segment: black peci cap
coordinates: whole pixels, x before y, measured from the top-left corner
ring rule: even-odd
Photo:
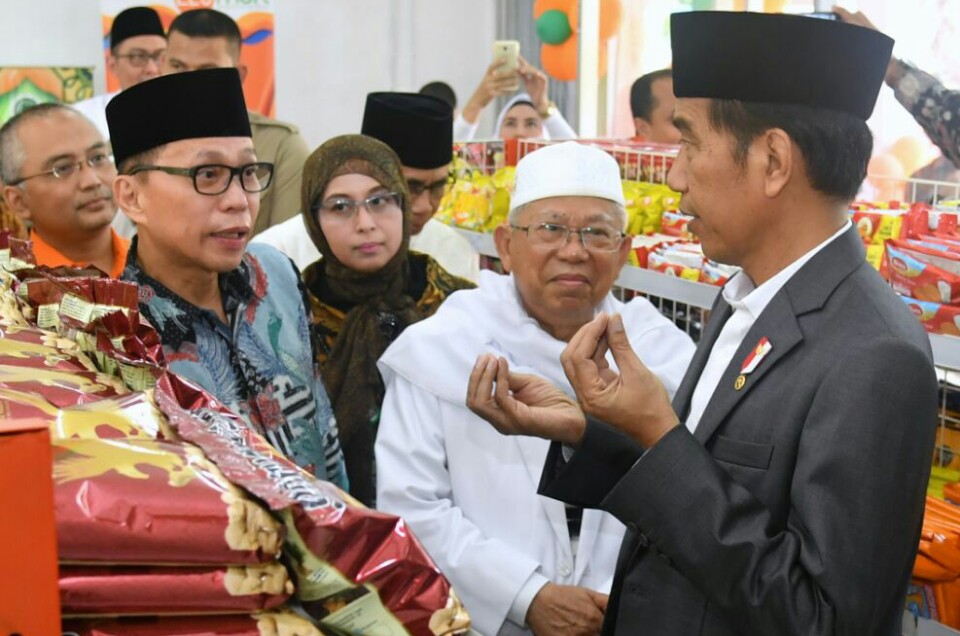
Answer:
[[[110,45],[112,49],[128,38],[144,35],[157,35],[165,38],[164,29],[158,14],[154,9],[147,7],[131,7],[120,12],[113,20],[110,35]]]
[[[671,39],[673,54],[674,94],[679,98],[704,98],[802,105],[844,112],[865,120],[871,116],[891,55],[894,40],[877,31],[836,21],[794,15],[715,11],[693,11],[673,14],[671,18]]]
[[[452,160],[453,134],[453,111],[450,105],[438,98],[412,93],[377,92],[368,94],[364,114],[361,133],[379,140],[390,146],[399,157],[403,166],[421,169],[435,169],[449,164]]]
[[[240,77],[236,68],[217,68],[190,72],[176,73],[148,80],[122,91],[107,104],[106,114],[115,161],[117,166],[130,157],[174,141],[208,137],[252,137],[248,113],[245,104]]]

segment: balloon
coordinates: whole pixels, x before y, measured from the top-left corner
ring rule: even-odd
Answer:
[[[562,81],[571,81],[577,78],[577,68],[578,38],[570,37],[563,43],[559,45],[542,44],[541,49],[541,62],[544,72],[555,79]]]
[[[906,173],[903,166],[895,156],[889,153],[882,153],[873,156],[868,163],[867,174],[867,181],[874,189],[874,201],[904,201],[906,181],[905,181]]]
[[[619,31],[622,19],[622,6],[620,0],[600,0],[600,35],[601,47],[609,37],[615,36]],[[601,75],[605,74],[605,68]]]
[[[561,44],[567,40],[571,35],[572,31],[566,14],[556,9],[551,9],[541,14],[536,20],[536,28],[537,34],[541,41],[546,44],[556,45]]]
[[[888,152],[899,160],[906,174],[909,175],[924,166],[928,160],[927,144],[915,137],[904,136],[898,139],[890,148]]]

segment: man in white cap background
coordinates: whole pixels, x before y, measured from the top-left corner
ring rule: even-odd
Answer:
[[[602,150],[570,142],[534,151],[519,163],[508,223],[495,231],[498,252],[510,276],[481,271],[479,288],[452,294],[433,317],[409,327],[384,354],[379,364],[387,388],[376,445],[378,507],[404,517],[460,593],[480,634],[587,634],[599,631],[624,527],[608,514],[571,507],[536,494],[537,486],[549,444],[540,438],[502,437],[471,412],[474,398],[466,394],[477,355],[488,353],[509,358],[512,365],[559,383],[565,383],[559,357],[568,339],[600,311],[623,312],[630,341],[670,390],[675,390],[693,352],[693,342],[642,298],[623,305],[609,293],[631,248],[623,231],[626,219],[618,164]]]
[[[681,150],[667,177],[708,257],[743,268],[724,288],[672,405],[645,352],[628,342],[629,316],[598,316],[572,338],[562,357],[566,381],[551,389],[543,379],[507,374],[514,362],[485,356],[478,360],[475,385],[485,417],[503,432],[554,439],[543,473],[540,493],[574,504],[598,508],[616,516],[628,527],[604,625],[603,634],[675,636],[895,636],[901,633],[904,599],[918,545],[937,420],[937,384],[928,337],[900,299],[865,260],[862,242],[846,211],[865,176],[873,140],[867,126],[894,42],[878,32],[837,22],[788,15],[695,11],[671,16],[676,124],[682,134]],[[618,369],[604,362],[609,348]],[[578,401],[566,398],[572,384]]]

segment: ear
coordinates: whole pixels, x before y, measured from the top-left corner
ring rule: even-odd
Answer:
[[[31,220],[31,215],[24,191],[19,186],[4,186],[2,191],[4,200],[7,206],[16,216],[22,220]]]
[[[108,52],[107,57],[106,64],[107,68],[111,73],[116,74],[117,59],[112,52]]]
[[[622,268],[627,262],[632,249],[632,236],[628,234],[624,238],[618,251],[617,260],[618,266],[618,270]]]
[[[236,68],[237,68],[242,83],[244,82],[248,72],[248,67],[244,64],[238,64]]]
[[[636,134],[639,137],[645,138],[649,138],[651,130],[650,123],[644,119],[639,117],[635,117],[633,121],[635,126]]]
[[[758,140],[761,144],[758,158],[762,161],[764,194],[769,198],[775,198],[783,191],[793,176],[794,171],[799,165],[795,162],[800,159],[799,150],[793,141],[783,129],[773,128],[762,134]]]
[[[139,183],[137,183],[137,177],[130,175],[118,175],[113,182],[113,188],[114,200],[119,209],[124,213],[138,226],[146,220],[146,216],[141,206],[140,199]]]
[[[512,238],[512,230],[509,224],[505,223],[498,226],[494,232],[494,239],[498,255],[501,261],[504,271],[509,273],[511,270],[511,263],[510,246]]]

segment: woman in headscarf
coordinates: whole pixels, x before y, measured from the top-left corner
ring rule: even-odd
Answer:
[[[447,273],[428,255],[408,251],[410,232],[409,192],[396,154],[383,142],[361,135],[344,135],[328,140],[309,157],[304,166],[301,209],[308,233],[323,257],[305,269],[303,275],[313,314],[315,348],[323,379],[331,399],[338,425],[352,495],[372,508],[375,504],[376,478],[373,450],[384,389],[376,364],[383,351],[409,325],[433,314],[445,298],[456,290],[474,287],[473,283]]]
[[[494,130],[494,137],[502,139],[520,138],[573,139],[578,135],[549,98],[547,76],[540,70],[534,67],[521,57],[515,74],[500,71],[502,60],[495,61],[488,69],[477,88],[454,123],[454,140],[467,141],[474,139],[482,110],[497,97],[506,95],[516,90],[517,76],[522,81],[524,91],[512,97],[500,112]],[[503,123],[515,117],[514,125],[504,128]]]

